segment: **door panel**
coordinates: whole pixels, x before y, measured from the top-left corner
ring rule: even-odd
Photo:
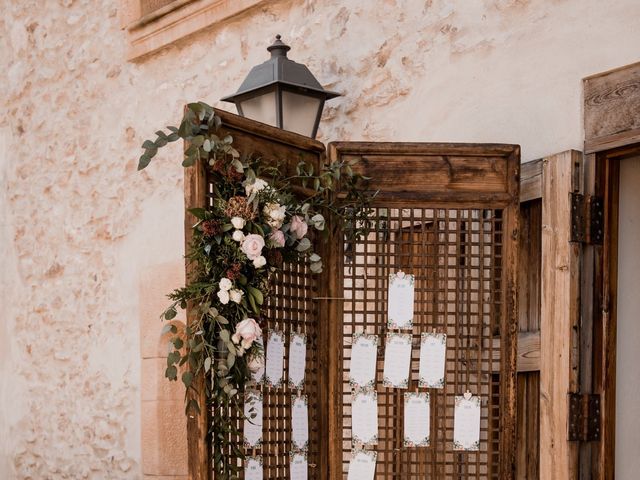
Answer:
[[[335,299],[329,306],[333,344],[330,353],[330,450],[331,478],[345,478],[352,449],[350,415],[351,388],[347,382],[352,334],[362,332],[381,336],[378,369],[379,436],[376,479],[409,479],[413,478],[458,479],[512,478],[515,454],[515,418],[516,290],[519,148],[509,145],[336,143],[329,146],[330,160],[359,160],[355,168],[372,179],[370,189],[378,191],[373,210],[373,228],[367,236],[336,251],[334,279]],[[411,379],[408,390],[390,389],[381,386],[386,328],[386,305],[389,274],[401,269],[416,276]],[[434,330],[448,334],[445,389],[431,389],[431,447],[409,448],[403,446],[403,399],[405,391],[418,391],[417,381],[420,333]],[[463,394],[468,389],[482,399],[481,444],[479,452],[458,452],[453,450],[453,408],[455,396]]]

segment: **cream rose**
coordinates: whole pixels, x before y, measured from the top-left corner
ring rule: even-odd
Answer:
[[[230,300],[235,303],[239,304],[241,301],[244,293],[242,290],[236,289],[231,289],[229,292]]]
[[[291,221],[290,232],[298,239],[302,239],[306,234],[308,230],[308,226],[302,217],[297,215],[292,217]]]
[[[280,248],[285,246],[285,237],[284,233],[280,230],[273,230],[269,237],[270,245],[274,247]]]
[[[245,237],[244,233],[240,230],[235,230],[232,235],[232,239],[237,242],[241,242],[244,241]]]
[[[216,292],[220,302],[221,303],[225,305],[229,303],[230,297],[229,292],[224,290],[219,290],[221,291]]]
[[[222,278],[219,282],[219,289],[222,291],[227,291],[231,289],[233,285],[232,281],[230,279],[226,278]]]
[[[241,249],[247,256],[250,260],[254,260],[261,255],[262,250],[265,246],[265,242],[263,238],[259,235],[255,234],[248,234],[245,238],[241,245]]]
[[[237,324],[235,332],[232,337],[232,341],[236,344],[240,343],[244,349],[249,349],[254,342],[262,336],[262,332],[261,329],[255,320],[251,318],[247,318]]]
[[[246,222],[243,218],[239,217],[234,217],[232,218],[231,219],[231,223],[235,229],[240,230],[244,227]]]
[[[266,217],[266,221],[268,225],[275,229],[279,229],[282,225],[284,221],[286,212],[286,206],[283,206],[277,203],[270,202],[265,205],[263,209],[263,212],[267,218]]]
[[[255,193],[257,193],[261,191],[268,186],[267,182],[259,178],[258,178],[251,184],[247,184],[245,187],[246,194],[248,197]]]
[[[253,260],[253,264],[255,268],[260,268],[266,265],[266,258],[263,256],[259,256]]]

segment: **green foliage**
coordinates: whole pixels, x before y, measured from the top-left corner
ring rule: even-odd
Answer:
[[[186,142],[182,166],[189,167],[202,162],[213,185],[211,208],[192,208],[187,211],[196,218],[188,258],[193,268],[186,285],[167,295],[172,302],[160,317],[166,322],[174,321],[180,309],[190,308],[190,323],[181,332],[174,323],[166,323],[162,333],[170,336],[165,377],[176,382],[179,376],[188,391],[199,385],[206,389],[207,409],[215,411],[210,431],[213,448],[213,465],[216,479],[233,479],[239,475],[237,458],[243,458],[243,451],[229,439],[241,433],[230,415],[221,413],[233,409],[240,418],[244,416],[242,400],[247,388],[254,387],[249,365],[252,358],[264,358],[260,342],[242,342],[237,327],[242,322],[257,320],[262,327],[261,308],[269,297],[271,277],[287,262],[306,264],[312,273],[322,273],[322,258],[313,249],[328,234],[326,218],[330,219],[330,225],[341,225],[353,236],[363,235],[369,227],[371,194],[365,190],[366,179],[352,171],[352,162],[335,162],[318,169],[308,162],[300,161],[291,176],[282,163],[265,162],[261,159],[241,155],[233,146],[233,137],[220,135],[221,120],[209,105],[200,102],[189,104],[179,127],[167,127],[167,131],[157,131],[155,140],[145,140],[137,169],[145,169],[162,147],[179,139]],[[259,257],[244,248],[244,238],[251,235],[264,241]],[[199,412],[202,406],[192,399],[185,404],[185,413]],[[207,374],[207,381],[199,384],[195,379],[202,374]],[[291,226],[305,224],[304,233]],[[242,219],[242,228],[237,228],[238,219]]]

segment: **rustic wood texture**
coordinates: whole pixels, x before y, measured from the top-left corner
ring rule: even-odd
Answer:
[[[192,409],[188,412],[187,427],[188,457],[188,471],[190,480],[208,480],[211,476],[210,440],[208,435],[209,425],[209,412],[207,406],[205,386],[206,376],[202,373],[196,375],[193,383],[193,387],[187,391],[187,400],[196,400],[200,408],[199,413]],[[186,209],[199,207],[203,208],[206,204],[206,175],[202,165],[198,164],[196,166],[184,170],[184,200]],[[185,232],[185,250],[187,256],[191,245],[192,233],[192,226],[198,221],[194,216],[185,210],[184,228]],[[194,316],[192,305],[187,306],[187,323],[192,323]],[[186,278],[188,282],[192,277],[193,265],[186,262]]]
[[[545,440],[540,442],[540,478],[576,479],[578,470],[578,449],[576,444],[567,441],[568,414],[567,394],[578,387],[577,369],[573,368],[576,363],[576,334],[579,324],[580,244],[569,242],[571,213],[569,193],[577,190],[576,179],[576,168],[580,168],[582,157],[581,152],[570,151],[545,158],[543,163],[542,228],[541,345],[540,376],[540,438]]]
[[[376,333],[383,344],[386,331],[386,294],[389,273],[399,268],[416,275],[416,316],[414,322],[414,346],[410,390],[417,389],[417,333],[434,329],[448,333],[448,358],[445,389],[430,390],[432,415],[431,447],[424,449],[407,449],[402,446],[402,402],[398,391],[378,386],[379,428],[377,479],[416,478],[460,479],[513,478],[515,465],[515,379],[517,348],[517,301],[518,189],[519,148],[505,145],[400,144],[355,143],[329,144],[330,159],[358,159],[360,171],[373,177],[371,189],[380,191],[375,201],[374,229],[365,239],[345,245],[343,278],[336,281],[336,286],[344,288],[334,296],[345,297],[343,302],[335,302],[331,328],[333,341],[330,356],[331,460],[332,478],[345,478],[351,448],[349,367],[351,335],[358,332]],[[482,444],[480,452],[456,452],[452,451],[453,419],[453,397],[464,392],[467,388],[483,397],[481,436]],[[384,355],[381,345],[378,366],[380,384]],[[500,369],[492,368],[496,356]]]
[[[520,185],[520,203],[533,200],[540,199],[542,195],[542,159],[538,159],[521,164]]]
[[[271,328],[285,332],[284,385],[276,389],[263,388],[263,447],[245,454],[260,454],[263,458],[265,479],[289,479],[289,453],[291,449],[291,398],[296,393],[287,386],[289,339],[292,332],[301,332],[307,334],[307,350],[305,384],[302,393],[309,396],[309,437],[308,458],[310,479],[328,479],[328,442],[328,388],[328,322],[320,320],[322,302],[317,301],[317,296],[326,296],[327,288],[317,275],[311,273],[307,265],[285,264],[282,270],[273,279],[273,298],[262,308],[265,336]],[[324,145],[311,139],[262,124],[219,110],[215,110],[222,120],[219,136],[231,135],[236,149],[244,155],[258,156],[267,162],[280,164],[285,174],[294,174],[297,163],[303,159],[313,164],[317,171],[324,160]],[[207,436],[210,418],[204,407],[201,415],[193,415],[188,422],[189,469],[190,479],[204,480],[212,477],[210,446]],[[185,170],[185,207],[210,207],[212,186],[206,169],[201,165]],[[194,219],[188,212],[185,217],[185,231],[188,246]],[[242,426],[242,419],[231,411],[223,411],[214,405],[217,414],[233,415],[238,427]],[[196,386],[203,386],[206,379],[203,373],[196,378]],[[318,247],[327,258],[329,248],[321,243]],[[203,388],[198,393],[198,399],[204,406]],[[231,438],[235,442],[241,442],[241,438]]]
[[[640,62],[631,65],[588,77],[584,79],[584,117],[585,139],[585,152],[590,153],[606,150],[634,143],[640,142],[640,94]]]
[[[539,191],[535,200],[525,201],[526,197],[521,193],[521,214],[519,272],[519,280],[520,292],[519,299],[518,382],[518,402],[517,415],[518,419],[516,457],[516,478],[520,480],[538,480],[539,476],[539,451],[540,437],[539,433],[540,375],[540,328],[542,229],[542,203]],[[522,185],[533,177],[524,173],[524,167],[528,165],[532,167],[533,162],[522,165],[521,184],[521,192],[526,188]],[[538,171],[533,176],[538,178],[539,187],[541,190],[542,162],[535,161]]]

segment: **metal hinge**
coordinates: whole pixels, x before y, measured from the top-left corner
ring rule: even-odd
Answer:
[[[600,396],[596,394],[569,393],[569,418],[568,441],[596,441],[600,440]]]
[[[571,236],[570,241],[575,242],[599,245],[603,243],[604,229],[604,211],[602,198],[590,195],[584,195],[577,193],[570,193],[571,207]]]

